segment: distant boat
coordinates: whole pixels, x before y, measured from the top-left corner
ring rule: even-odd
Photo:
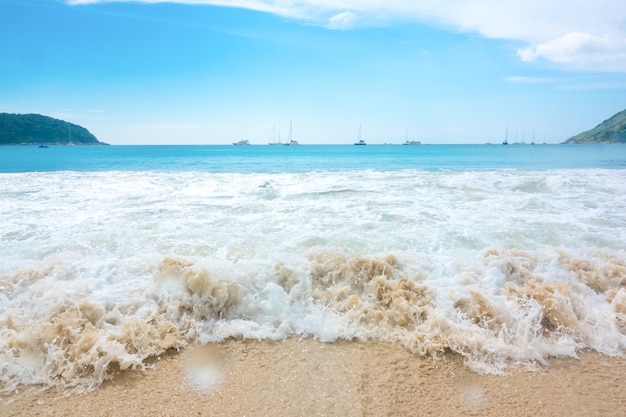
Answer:
[[[507,126],[505,134],[505,139],[502,143],[502,145],[508,145],[508,126]]]
[[[405,135],[405,143],[404,141],[403,145],[421,145],[421,142],[419,141],[409,141],[408,138],[408,130],[407,128]]]
[[[239,146],[247,146],[251,145],[248,140],[241,140],[237,142],[232,143],[234,144],[232,145]]]
[[[287,144],[283,144],[280,140],[280,131],[279,134],[279,140],[280,141],[276,142],[275,133],[275,127],[273,127],[273,133],[272,142],[269,143],[269,145],[278,145],[282,146]]]
[[[43,145],[39,145],[38,148],[49,148],[49,146],[42,144]]]
[[[353,144],[355,145],[366,145],[366,143],[361,137],[361,123],[359,126],[358,139],[358,141]]]
[[[299,146],[299,143],[295,140],[292,137],[292,122],[290,119],[290,127],[288,140],[289,140],[287,144],[285,145],[292,146]]]

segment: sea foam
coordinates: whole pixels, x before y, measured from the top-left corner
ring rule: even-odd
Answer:
[[[476,172],[356,171],[279,174],[148,173],[144,172],[5,174],[1,176],[0,287],[0,382],[3,392],[12,392],[22,384],[93,389],[120,369],[146,369],[147,359],[192,343],[206,344],[234,337],[277,340],[293,336],[312,337],[329,343],[339,339],[392,342],[420,355],[460,354],[472,370],[499,374],[512,364],[546,364],[551,356],[575,356],[582,348],[622,356],[626,347],[626,230],[624,170],[507,171]],[[190,383],[211,385],[217,376],[210,366],[206,374],[190,375]]]

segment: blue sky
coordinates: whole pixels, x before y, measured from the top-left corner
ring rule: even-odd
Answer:
[[[255,144],[266,144],[275,135],[285,142],[292,119],[294,138],[303,144],[349,144],[356,140],[360,123],[367,143],[402,143],[407,129],[409,138],[431,144],[501,142],[508,126],[509,141],[557,143],[592,127],[626,107],[626,8],[622,0],[448,0],[411,2],[406,0],[248,0],[122,1],[76,0],[0,0],[0,35],[3,41],[0,70],[0,112],[44,114],[84,126],[104,142],[115,144],[227,144],[244,138]]]

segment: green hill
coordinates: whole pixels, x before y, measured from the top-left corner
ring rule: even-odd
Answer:
[[[566,140],[564,143],[568,144],[583,143],[626,143],[626,109],[616,114],[609,119],[603,122],[591,130],[581,133]]]
[[[66,145],[70,144],[81,145],[106,145],[105,143],[98,141],[96,137],[83,127],[61,120],[37,114],[16,114],[0,113],[0,145]]]

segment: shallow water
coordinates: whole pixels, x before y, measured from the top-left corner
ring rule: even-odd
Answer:
[[[495,168],[417,169],[371,157],[381,167],[357,169],[343,165],[365,164],[359,156],[330,170],[317,169],[328,157],[311,154],[303,169],[282,170],[258,155],[256,168],[197,170],[193,164],[165,170],[130,164],[123,170],[59,170],[0,174],[0,380],[6,393],[23,383],[94,389],[109,376],[111,367],[143,369],[146,358],[192,342],[206,343],[232,337],[276,340],[299,334],[330,342],[340,339],[378,340],[395,343],[421,355],[458,352],[473,371],[497,373],[516,363],[544,363],[549,356],[574,356],[584,348],[610,355],[623,355],[626,344],[626,170],[619,168]],[[278,167],[292,157],[282,156]]]

